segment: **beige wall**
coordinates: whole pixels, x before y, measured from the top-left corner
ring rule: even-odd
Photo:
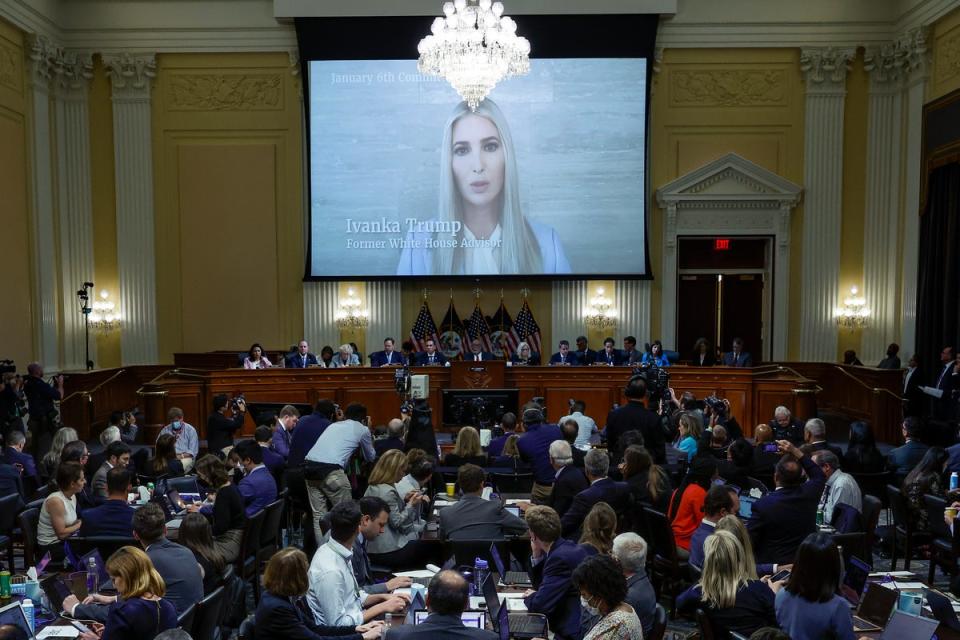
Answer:
[[[3,260],[3,303],[0,315],[0,359],[10,358],[15,360],[21,369],[34,358],[32,321],[30,232],[29,228],[28,121],[29,106],[24,65],[23,35],[0,19],[0,231]]]
[[[934,25],[933,34],[933,64],[930,82],[928,86],[928,100],[936,99],[960,88],[960,8],[940,20]]]

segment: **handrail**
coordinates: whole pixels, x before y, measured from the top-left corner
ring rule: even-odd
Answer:
[[[786,371],[804,380],[811,380],[811,379],[792,368],[781,364],[772,364],[768,365],[764,365],[753,369],[753,376],[764,375],[770,373],[778,373]],[[762,371],[765,367],[770,369],[767,371]]]
[[[118,370],[108,378],[104,380],[89,390],[82,390],[73,392],[59,402],[65,402],[75,396],[84,396],[88,398],[98,391],[104,386],[115,379],[122,374],[126,372],[126,369],[122,368]]]
[[[904,398],[894,393],[888,389],[877,387],[872,387],[847,371],[842,367],[838,365],[834,365],[834,368],[849,378],[855,381],[862,387],[869,390],[875,394],[887,393],[901,403],[904,399]]]
[[[148,382],[137,390],[137,395],[142,395],[147,392],[143,392],[144,386],[158,383],[170,375],[175,375],[202,379],[207,376],[194,373],[178,368],[175,368],[164,371]]]

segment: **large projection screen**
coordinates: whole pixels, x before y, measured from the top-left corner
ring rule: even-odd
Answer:
[[[570,16],[518,16],[519,32],[532,39],[531,73],[500,82],[474,114],[445,80],[420,74],[414,58],[417,39],[429,30],[429,20],[388,18],[410,24],[410,50],[384,43],[372,51],[356,51],[356,41],[346,38],[339,48],[328,36],[323,47],[310,46],[307,40],[337,34],[364,21],[369,38],[372,19],[316,19],[297,21],[306,76],[307,132],[309,168],[309,238],[306,277],[312,279],[435,277],[648,277],[646,218],[647,107],[651,41],[645,46],[622,47],[610,55],[609,47],[590,44],[603,33],[579,29],[579,41],[564,41],[566,52],[555,46],[538,47],[540,33],[557,34],[550,24],[570,25]],[[650,16],[617,16],[645,24]],[[611,16],[580,16],[612,24]]]

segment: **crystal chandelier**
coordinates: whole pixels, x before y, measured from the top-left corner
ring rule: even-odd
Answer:
[[[421,73],[445,78],[474,112],[500,80],[506,77],[524,75],[529,72],[530,45],[527,39],[516,35],[516,24],[513,19],[503,16],[503,3],[489,0],[456,0],[443,5],[444,17],[437,17],[432,24],[432,33],[421,40],[418,46],[419,57],[418,68]]]
[[[115,308],[115,303],[109,299],[109,293],[105,290],[101,290],[98,300],[94,301],[92,307],[89,318],[89,324],[101,334],[106,334],[118,328],[121,322],[121,317]]]
[[[353,288],[348,288],[347,297],[340,299],[338,304],[340,308],[336,314],[336,323],[339,329],[358,329],[367,327],[369,322],[369,312],[365,309],[361,309],[362,302]]]
[[[616,326],[616,321],[617,311],[612,308],[613,303],[611,299],[605,296],[605,291],[601,286],[590,302],[590,306],[585,309],[584,314],[585,323],[589,326],[598,329],[604,329]]]
[[[855,329],[861,329],[867,326],[871,310],[866,307],[866,301],[864,297],[858,295],[858,290],[855,286],[850,288],[850,296],[843,300],[843,306],[834,309],[834,317],[836,322],[839,327],[852,330]]]

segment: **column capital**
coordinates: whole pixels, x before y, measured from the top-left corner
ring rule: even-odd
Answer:
[[[80,97],[85,95],[93,77],[93,60],[92,53],[88,51],[77,51],[57,49],[56,55],[51,58],[52,70],[52,78],[56,92],[65,97]]]
[[[127,52],[103,54],[103,61],[112,85],[114,97],[121,95],[132,98],[149,96],[151,80],[156,76],[156,58],[154,54],[142,54],[134,55]]]
[[[914,75],[925,78],[929,57],[927,46],[928,29],[921,27],[902,33],[895,41],[886,44],[870,46],[865,49],[865,69],[870,75],[872,89],[887,87],[893,89],[900,89],[900,83]]]
[[[29,72],[29,84],[34,87],[48,89],[54,74],[54,66],[51,60],[56,56],[57,48],[46,36],[31,34],[27,36],[26,59]]]
[[[855,48],[843,48],[825,47],[823,48],[805,48],[801,50],[800,67],[806,78],[808,92],[825,93],[844,92],[846,76],[850,68],[850,62],[855,58]]]

